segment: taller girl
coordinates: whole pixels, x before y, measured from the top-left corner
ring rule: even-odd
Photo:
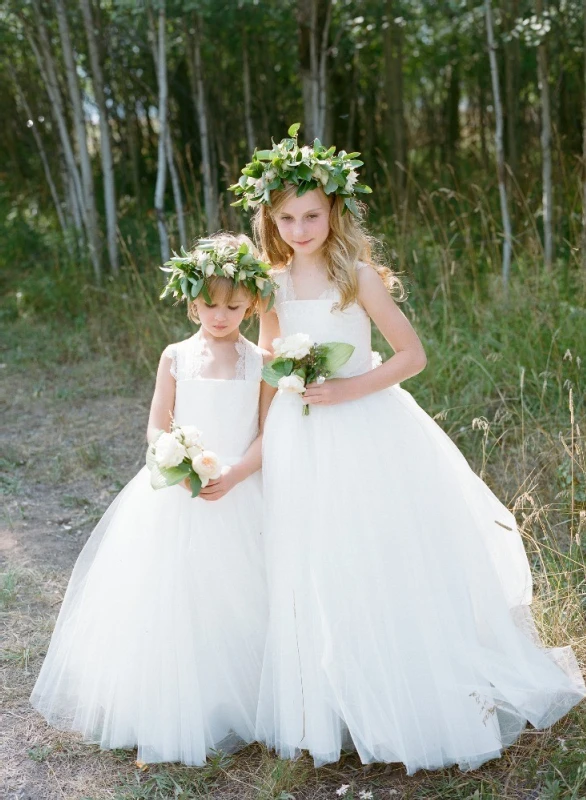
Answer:
[[[519,736],[527,721],[540,728],[553,724],[586,694],[586,689],[571,649],[543,650],[530,623],[531,575],[514,517],[473,472],[453,442],[398,384],[421,371],[427,362],[420,340],[389,294],[393,273],[373,262],[369,238],[361,226],[355,193],[371,191],[357,182],[358,154],[336,153],[318,143],[299,148],[295,125],[287,138],[269,150],[256,152],[234,189],[243,207],[258,206],[254,220],[257,237],[278,285],[275,307],[262,316],[260,346],[270,348],[273,338],[305,332],[317,343],[336,341],[354,345],[354,354],[334,379],[309,386],[303,397],[279,392],[271,406],[264,434],[263,462],[270,624],[262,677],[256,735],[286,758],[308,749],[317,765],[337,760],[342,749],[354,746],[363,762],[404,762],[409,773],[455,764],[469,770],[496,756]],[[371,319],[395,352],[386,363],[374,367],[371,352]],[[310,416],[300,414],[301,401],[312,405]]]

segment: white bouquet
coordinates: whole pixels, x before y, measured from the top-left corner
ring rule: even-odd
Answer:
[[[211,479],[216,479],[221,475],[222,466],[216,454],[204,448],[201,433],[195,426],[178,426],[173,422],[169,433],[161,432],[157,438],[147,449],[146,462],[151,474],[151,485],[155,490],[175,485],[188,478],[191,487],[192,497],[196,497]]]
[[[273,344],[275,359],[264,366],[262,374],[265,381],[284,392],[303,394],[308,383],[315,382],[320,383],[333,376],[337,370],[348,361],[355,349],[353,345],[336,342],[315,344],[307,334],[297,333],[283,339],[274,339]],[[309,405],[304,404],[302,412],[305,416],[310,413]]]

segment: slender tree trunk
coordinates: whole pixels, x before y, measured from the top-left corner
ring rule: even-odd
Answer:
[[[547,53],[546,43],[543,39],[537,49],[538,81],[540,90],[542,118],[541,125],[542,173],[543,186],[542,193],[543,222],[544,234],[544,261],[547,271],[551,270],[553,259],[553,231],[552,227],[553,207],[552,165],[551,142],[551,111],[548,74]],[[539,19],[543,20],[543,0],[536,0],[536,13]]]
[[[485,10],[488,46],[496,122],[495,143],[500,202],[504,233],[504,241],[502,261],[502,279],[506,288],[510,275],[510,268],[512,244],[512,234],[508,206],[508,201],[505,178],[505,165],[503,139],[503,114],[500,93],[498,70],[496,55],[496,46],[494,36],[492,7],[491,0],[485,0]]]
[[[50,108],[59,134],[68,174],[67,184],[70,209],[70,213],[77,229],[82,236],[88,227],[86,218],[81,181],[68,128],[54,61],[47,32],[38,1],[34,0],[33,4],[36,26],[40,44],[40,49],[32,32],[23,19],[23,25],[27,38],[36,60],[48,95]]]
[[[325,132],[327,105],[327,60],[329,49],[329,36],[332,13],[332,0],[297,0],[299,59],[304,109],[304,137],[308,142],[316,138],[323,139]]]
[[[87,134],[80,90],[77,75],[65,5],[63,0],[54,0],[58,23],[65,66],[65,70],[78,151],[80,161],[89,250],[97,280],[101,278],[100,240],[96,207],[92,168],[87,143]]]
[[[156,45],[153,39],[158,87],[158,118],[159,122],[158,143],[158,160],[156,184],[154,202],[159,234],[161,257],[163,263],[169,260],[170,255],[168,234],[165,221],[164,208],[167,157],[166,153],[167,135],[167,122],[168,93],[166,47],[166,20],[165,3],[162,2],[159,10],[156,34]]]
[[[80,0],[89,52],[95,98],[99,113],[100,139],[100,149],[103,177],[105,206],[107,229],[107,243],[111,270],[115,274],[119,272],[117,237],[116,196],[110,131],[105,100],[103,76],[95,30],[92,18],[92,13],[89,0]]]
[[[507,162],[512,173],[516,174],[518,170],[518,122],[519,118],[518,97],[519,49],[519,43],[516,37],[511,36],[503,45],[505,60],[505,99],[506,121],[507,151]],[[504,5],[506,29],[509,33],[514,27],[517,19],[519,0],[506,0]]]
[[[190,52],[188,59],[192,89],[200,134],[200,145],[202,161],[202,170],[204,197],[204,205],[208,229],[215,232],[219,226],[218,202],[212,172],[212,151],[209,130],[207,105],[205,98],[205,90],[202,65],[200,40],[201,20],[198,16],[194,16],[193,27],[189,32]]]
[[[248,50],[248,34],[245,26],[242,27],[242,50],[243,72],[243,92],[244,108],[245,126],[248,150],[251,155],[255,149],[256,144],[254,128],[252,107],[250,70]]]
[[[58,192],[54,181],[52,175],[47,156],[42,139],[37,128],[36,121],[11,63],[8,61],[8,69],[15,87],[18,97],[27,117],[33,123],[30,126],[39,154],[58,220],[66,241],[68,241],[67,232],[67,225]]]
[[[131,92],[124,94],[125,124],[125,135],[123,135],[126,140],[128,149],[128,155],[130,163],[130,171],[133,193],[139,209],[142,205],[141,164],[141,146],[136,108],[137,103],[136,98]]]
[[[177,222],[181,247],[187,248],[187,239],[184,214],[184,209],[181,191],[181,186],[173,155],[173,150],[169,123],[167,126],[167,133],[166,148],[167,160],[172,187],[177,217]]]
[[[446,150],[448,163],[454,164],[460,136],[460,120],[459,116],[460,90],[461,90],[459,64],[456,62],[451,65],[448,92],[446,122],[446,141],[447,145]]]
[[[392,180],[396,203],[401,204],[405,182],[405,172],[397,165],[407,166],[407,143],[403,93],[403,69],[402,60],[403,32],[401,27],[395,21],[396,15],[392,0],[386,0],[385,6],[386,24],[384,35],[385,84],[389,121],[389,137]]]

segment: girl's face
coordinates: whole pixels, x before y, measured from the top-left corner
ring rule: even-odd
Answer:
[[[316,254],[320,251],[328,237],[330,229],[329,219],[330,211],[330,202],[325,194],[319,189],[314,189],[299,197],[293,196],[286,200],[274,214],[274,220],[280,235],[287,245],[291,247],[295,253],[306,255]]]
[[[232,336],[236,336],[240,326],[251,304],[250,299],[244,291],[238,291],[228,300],[221,296],[212,296],[212,303],[208,305],[201,295],[194,302],[198,317],[204,330],[212,336],[219,339],[223,339]]]

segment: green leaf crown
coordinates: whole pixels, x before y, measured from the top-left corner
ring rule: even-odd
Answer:
[[[187,253],[183,247],[161,269],[169,275],[166,285],[161,295],[161,299],[171,295],[179,300],[185,299],[189,302],[195,299],[201,294],[208,304],[212,302],[208,286],[209,280],[215,276],[226,278],[243,287],[254,296],[258,295],[262,298],[269,298],[268,309],[273,306],[276,286],[269,273],[270,265],[256,258],[250,250],[249,245],[245,242],[236,247],[210,239],[200,239],[192,251]]]
[[[326,195],[337,194],[344,198],[344,212],[348,209],[358,217],[359,211],[355,198],[356,193],[367,194],[372,192],[371,188],[358,182],[357,168],[363,165],[358,152],[348,153],[342,150],[336,155],[336,146],[327,148],[316,138],[312,145],[298,146],[297,137],[300,123],[296,123],[288,129],[289,136],[268,150],[255,150],[251,161],[242,170],[242,175],[237,183],[228,188],[240,197],[231,206],[242,206],[245,210],[262,203],[270,205],[270,193],[274,190],[283,190],[287,184],[297,185],[297,197],[317,188],[322,188]]]

